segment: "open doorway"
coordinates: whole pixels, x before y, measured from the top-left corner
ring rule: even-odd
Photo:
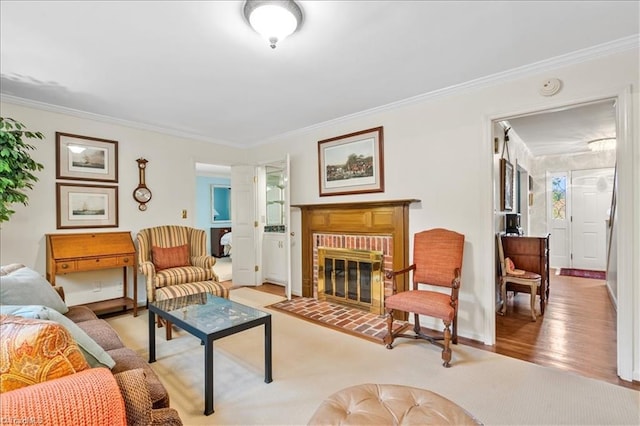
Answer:
[[[521,214],[523,234],[533,236],[551,234],[549,241],[551,257],[550,298],[557,310],[562,310],[563,297],[567,297],[565,306],[571,305],[571,300],[581,296],[565,290],[566,286],[578,285],[554,275],[556,269],[571,265],[571,253],[593,250],[594,240],[572,238],[572,204],[578,205],[572,194],[577,195],[585,186],[584,180],[572,187],[572,175],[579,177],[587,172],[597,175],[601,169],[613,170],[616,164],[616,150],[593,152],[587,144],[591,140],[616,137],[616,102],[613,98],[576,105],[566,106],[552,110],[533,112],[524,115],[502,118],[493,122],[494,136],[499,139],[507,129],[511,155],[510,161],[515,165],[513,210]],[[496,352],[503,353],[501,345],[511,344],[531,347],[531,352],[515,351],[504,354],[547,365],[561,366],[562,362],[554,362],[554,356],[560,354],[571,361],[571,349],[567,352],[548,342],[536,347],[536,342],[544,340],[544,335],[559,330],[556,323],[549,331],[544,328],[554,321],[552,312],[538,316],[537,323],[530,323],[528,295],[514,295],[511,318],[496,320]],[[597,285],[603,288],[600,299],[606,299],[604,307],[612,321],[597,323],[596,327],[609,327],[609,330],[588,330],[572,329],[569,339],[569,324],[583,322],[580,318],[570,318],[564,317],[561,321],[563,333],[563,344],[579,345],[574,338],[584,331],[585,346],[593,339],[593,333],[605,332],[613,342],[616,337],[615,307],[608,298],[612,291],[602,279]],[[505,211],[497,206],[496,211],[495,232],[505,231]],[[559,175],[566,178],[561,196],[554,199],[553,182]],[[607,210],[611,203],[611,194],[603,210],[600,202],[599,226],[605,231]],[[613,353],[605,362],[614,381],[617,373],[610,366],[618,361]],[[500,190],[500,175],[496,172],[493,177],[497,194]],[[579,282],[587,288],[592,288],[596,283]],[[495,152],[497,156],[499,143],[505,144],[505,140],[497,140]],[[556,226],[559,219],[565,220],[563,227]],[[513,321],[521,313],[522,324]],[[583,200],[592,196],[582,191]],[[598,241],[604,251],[605,241]],[[563,263],[562,256],[569,260],[569,264]],[[497,300],[495,305],[500,306],[503,300]],[[555,208],[557,216],[549,215]],[[580,212],[584,213],[583,202]],[[554,293],[554,280],[557,288]],[[591,313],[585,312],[587,318]]]
[[[220,282],[232,280],[232,233],[231,210],[231,166],[202,163],[195,163],[196,175],[196,212],[195,219],[197,228],[204,229],[207,235],[207,253],[217,258],[214,267],[214,272],[218,275]]]

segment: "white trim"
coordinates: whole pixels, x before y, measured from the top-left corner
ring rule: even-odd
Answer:
[[[638,259],[638,248],[634,246],[634,229],[639,226],[634,201],[634,184],[640,171],[634,169],[633,141],[631,117],[632,97],[632,88],[628,86],[622,89],[618,88],[599,92],[590,96],[548,103],[537,108],[531,107],[522,110],[484,116],[484,148],[486,152],[493,153],[492,142],[492,122],[502,121],[521,114],[530,114],[556,108],[573,106],[605,99],[616,99],[616,111],[618,144],[616,153],[617,157],[618,189],[617,195],[618,231],[617,237],[618,271],[617,349],[617,375],[624,380],[640,380],[640,370],[634,368],[640,364],[640,329],[634,334],[634,325],[638,320],[640,301],[636,292],[640,286],[634,278],[634,259]],[[484,223],[492,223],[481,246],[481,253],[487,253],[479,259],[485,264],[484,282],[490,283],[485,290],[485,305],[490,299],[492,310],[486,314],[485,328],[486,344],[494,344],[495,340],[495,272],[493,266],[495,262],[495,221],[492,215],[490,220],[486,218]],[[489,214],[494,209],[495,203],[493,164],[492,155],[487,155],[486,168],[491,171],[491,177],[486,180],[492,189],[491,209],[483,209]]]
[[[634,182],[639,182],[634,179],[634,160],[631,116],[632,110],[631,87],[627,87],[617,93],[616,115],[617,123],[617,148],[616,152],[617,174],[617,192],[616,197],[617,225],[613,224],[617,231],[617,302],[617,373],[624,380],[640,380],[640,371],[633,368],[639,364],[638,343],[638,335],[634,336],[634,323],[638,324],[638,308],[640,304],[638,296],[633,294],[639,288],[638,279],[634,280],[633,264],[637,262],[639,253],[633,251],[639,249],[634,246],[634,230],[637,225],[637,211],[634,215]]]
[[[282,138],[302,134],[352,120],[409,105],[487,87],[507,81],[545,72],[621,52],[640,48],[640,37],[634,35],[616,40],[512,69],[429,92],[334,119],[269,137],[262,140],[243,144],[214,138],[169,127],[134,122],[127,120],[37,101],[18,97],[6,94],[0,94],[0,101],[62,114],[144,130],[152,131],[173,136],[218,144],[242,149],[246,149],[274,142]]]
[[[170,127],[158,126],[109,116],[47,103],[6,94],[2,93],[0,96],[0,102],[10,103],[17,105],[71,116],[84,119],[127,127],[135,129],[144,130],[182,138],[211,143],[238,148],[241,148],[237,144],[227,141],[175,129]]]

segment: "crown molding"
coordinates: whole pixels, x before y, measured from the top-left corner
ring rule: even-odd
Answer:
[[[236,148],[243,148],[231,142],[213,138],[172,128],[142,123],[100,114],[75,109],[33,100],[0,93],[0,102],[9,103],[21,106],[33,108],[55,113],[64,114],[83,119],[86,119],[142,130],[188,139],[228,146]]]
[[[283,138],[307,133],[351,120],[418,103],[491,86],[507,81],[516,79],[539,73],[545,72],[630,50],[640,48],[640,34],[631,36],[576,51],[502,72],[433,91],[369,109],[280,134],[244,145],[217,139],[168,127],[146,124],[46,103],[0,93],[0,101],[66,115],[108,123],[189,139],[228,146],[241,149],[246,149],[275,142]]]
[[[453,95],[458,95],[468,91],[489,87],[506,81],[513,80],[536,74],[550,71],[626,51],[640,48],[640,35],[634,35],[595,46],[590,47],[509,70],[444,88],[418,95],[398,101],[312,125],[304,128],[291,131],[267,139],[259,144],[266,144],[287,136],[291,136],[309,132],[355,119],[426,101]]]

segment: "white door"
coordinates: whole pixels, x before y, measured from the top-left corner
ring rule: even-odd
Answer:
[[[614,175],[614,168],[572,171],[572,266],[575,268],[606,271],[606,222],[611,205]]]
[[[233,236],[232,245],[232,278],[234,285],[258,285],[257,258],[257,235],[256,176],[256,166],[231,166],[231,189]]]
[[[551,268],[565,268],[570,267],[571,263],[570,256],[570,230],[569,221],[570,217],[568,201],[570,198],[569,172],[556,172],[547,174],[547,217],[548,231],[551,235],[549,241],[549,262]]]
[[[286,273],[286,296],[289,301],[292,295],[292,283],[291,260],[291,249],[293,232],[291,230],[291,216],[290,193],[290,156],[287,152],[285,160],[284,181],[284,193],[285,233],[285,251],[286,263],[285,267]]]

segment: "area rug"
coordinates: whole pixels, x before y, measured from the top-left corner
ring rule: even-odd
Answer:
[[[571,276],[578,277],[595,279],[604,280],[606,279],[606,272],[604,271],[587,270],[583,269],[565,268],[561,268],[559,275],[566,276]]]
[[[640,414],[640,393],[630,389],[500,355],[461,344],[453,346],[452,368],[442,368],[440,347],[423,342],[404,339],[391,350],[367,340],[354,337],[267,307],[272,313],[273,341],[273,383],[264,383],[264,329],[257,327],[217,340],[214,345],[214,414],[204,417],[203,377],[204,350],[198,339],[179,329],[170,341],[164,340],[164,328],[156,329],[156,362],[150,364],[170,394],[171,407],[177,409],[185,425],[306,425],[319,405],[331,394],[347,387],[365,383],[398,384],[427,389],[444,396],[470,412],[486,425],[637,425]],[[148,358],[148,311],[143,309],[136,318],[126,314],[108,319],[126,346]],[[258,304],[268,300],[258,291],[248,288],[241,291],[232,290],[229,298],[242,303],[250,301]]]
[[[299,297],[276,303],[267,307],[313,322],[350,334],[376,342],[382,343],[387,331],[387,324],[385,316],[364,312],[364,311],[325,301],[319,301],[313,298]],[[407,322],[395,320],[393,327],[395,331],[406,328],[411,325]]]

